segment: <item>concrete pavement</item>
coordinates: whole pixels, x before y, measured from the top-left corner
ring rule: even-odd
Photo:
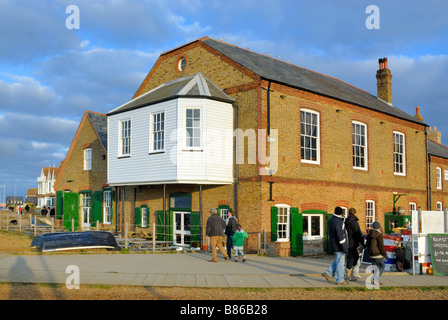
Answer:
[[[335,287],[335,285],[327,282],[321,275],[332,262],[333,256],[325,256],[316,258],[302,257],[289,258],[248,255],[246,262],[224,261],[221,256],[219,262],[215,263],[208,262],[212,254],[205,252],[192,252],[194,253],[156,254],[72,254],[52,255],[47,253],[36,255],[0,255],[0,282],[49,283],[56,283],[65,284],[68,277],[73,275],[68,266],[75,266],[79,271],[80,284],[126,285],[149,286],[211,287],[290,288]],[[405,272],[385,272],[381,278],[382,286],[393,287],[428,286],[448,286],[448,276],[420,275],[411,275]],[[365,287],[368,274],[363,274],[367,265],[363,264],[361,268],[362,278],[355,282],[351,282],[345,286],[352,287]]]

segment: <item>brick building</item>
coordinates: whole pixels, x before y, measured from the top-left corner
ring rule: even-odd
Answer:
[[[64,226],[70,230],[74,219],[74,227],[83,229],[96,226],[97,220],[104,226],[113,228],[112,205],[112,189],[107,187],[107,119],[106,115],[90,111],[86,111],[83,116],[65,159],[63,162],[55,184],[56,196],[56,219],[63,219]]]
[[[267,244],[273,245],[276,254],[284,256],[323,251],[326,247],[325,226],[335,207],[356,208],[362,230],[366,231],[376,219],[384,224],[384,214],[393,211],[393,192],[402,194],[397,205],[408,207],[411,202],[418,207],[427,208],[426,141],[426,125],[392,105],[392,76],[385,59],[380,59],[377,73],[378,97],[336,79],[260,54],[229,44],[206,37],[161,54],[129,104],[162,85],[200,73],[215,86],[233,98],[233,132],[235,136],[231,181],[205,181],[199,177],[184,181],[143,179],[126,181],[110,181],[110,170],[125,169],[127,159],[120,159],[119,149],[109,153],[109,183],[115,189],[116,211],[119,228],[127,221],[136,229],[142,210],[148,213],[149,223],[157,222],[159,233],[172,240],[177,236],[175,230],[181,229],[183,236],[195,234],[194,240],[204,243],[205,224],[211,208],[217,207],[224,217],[228,209],[233,208],[240,222],[248,233],[267,232]],[[147,112],[133,116],[150,119],[153,101],[133,106],[141,111],[148,106]],[[134,151],[133,140],[138,134],[131,125],[126,132],[130,135],[129,146]],[[248,243],[249,250],[256,247],[256,235],[251,233]],[[149,159],[158,156],[148,151],[145,156]],[[120,139],[118,135],[109,135],[109,139]],[[132,150],[126,157],[135,157]],[[113,110],[108,118],[110,127]],[[146,168],[141,165],[142,175]],[[135,121],[131,114],[128,120]],[[153,131],[149,127],[145,134]],[[215,119],[217,125],[221,119]]]
[[[443,211],[448,205],[448,147],[441,144],[441,134],[436,127],[433,128],[429,127],[428,136],[428,153],[429,171],[428,180],[429,189],[428,194],[429,196],[428,203],[430,203],[430,210]]]

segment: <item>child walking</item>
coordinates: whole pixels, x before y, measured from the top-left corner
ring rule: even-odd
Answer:
[[[233,236],[232,240],[233,242],[233,247],[235,254],[235,262],[238,262],[239,256],[240,254],[243,258],[242,262],[246,262],[246,257],[243,252],[244,239],[248,239],[248,235],[247,232],[243,230],[240,224],[237,224],[237,229]]]

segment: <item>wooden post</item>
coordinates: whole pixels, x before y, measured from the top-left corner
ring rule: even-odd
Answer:
[[[72,219],[72,232],[74,232],[74,219]]]
[[[51,233],[55,232],[54,231],[55,219],[54,217],[51,217]]]
[[[36,227],[37,229],[36,217],[34,220],[34,236],[36,236],[37,232]]]
[[[153,222],[152,235],[152,239],[153,245],[152,243],[153,251],[154,253],[155,251],[155,241],[156,235],[155,237],[156,233],[155,234],[156,230],[156,226],[155,222]]]
[[[126,221],[125,226],[125,247],[127,250],[128,246],[128,224]]]
[[[97,219],[96,224],[96,231],[99,231],[99,222]]]
[[[20,214],[19,219],[19,233],[22,233],[22,227],[21,229],[22,223],[22,217]]]

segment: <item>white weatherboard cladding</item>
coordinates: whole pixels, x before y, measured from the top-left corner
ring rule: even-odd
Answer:
[[[165,130],[166,134],[176,129],[177,119],[177,109],[176,100],[169,101],[109,116],[108,118],[109,128],[108,140],[109,138],[109,146],[108,153],[109,163],[108,184],[116,184],[145,183],[151,181],[163,181],[176,179],[176,170],[175,159],[172,161],[170,153],[168,151],[176,147],[176,142],[165,137],[165,152],[150,154],[150,117],[152,112],[165,111]],[[131,119],[131,152],[130,157],[119,157],[119,141],[120,137],[119,126],[119,122],[126,119]]]
[[[185,128],[185,121],[186,109],[199,107],[201,110],[202,150],[188,150],[185,146],[185,130],[179,130],[178,135],[178,159],[177,163],[178,177],[179,181],[203,181],[227,183],[233,183],[233,108],[231,104],[207,99],[179,99],[178,128]]]
[[[208,99],[184,99],[180,98],[108,116],[108,184],[113,185],[130,185],[168,183],[185,183],[224,184],[233,182],[233,108],[231,104]],[[201,109],[202,148],[193,151],[185,148],[185,110],[190,107]],[[150,116],[152,112],[165,111],[165,152],[151,153],[150,146]],[[131,153],[129,157],[119,157],[119,126],[120,120],[131,119]]]

